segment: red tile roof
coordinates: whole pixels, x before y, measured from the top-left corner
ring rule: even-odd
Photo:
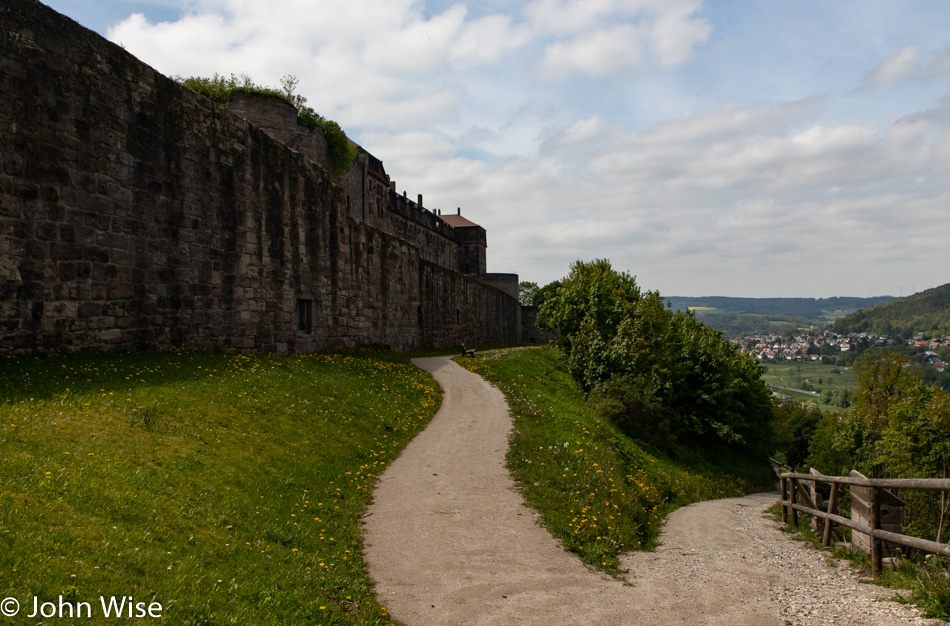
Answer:
[[[449,214],[445,215],[438,215],[441,219],[450,225],[457,228],[460,227],[468,227],[477,226],[479,225],[458,214]]]

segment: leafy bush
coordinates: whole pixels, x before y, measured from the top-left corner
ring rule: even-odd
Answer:
[[[557,291],[540,308],[545,322],[557,332],[571,372],[605,417],[627,433],[672,452],[724,446],[734,451],[765,457],[772,449],[772,408],[770,394],[761,377],[761,367],[716,332],[697,322],[691,313],[671,312],[657,292],[642,293],[631,275],[614,271],[607,260],[575,263]]]
[[[335,172],[340,173],[347,171],[357,156],[357,148],[351,143],[342,129],[336,122],[317,116],[317,123],[324,131],[326,136],[331,167]]]
[[[822,419],[821,411],[810,411],[798,405],[785,403],[774,406],[774,426],[776,438],[776,457],[797,470],[807,471],[804,462],[809,450],[809,446]]]
[[[938,387],[924,383],[898,353],[884,353],[875,357],[865,355],[856,364],[859,386],[854,395],[852,406],[841,415],[831,415],[819,421],[809,444],[808,464],[826,474],[841,475],[855,469],[870,477],[921,478],[945,478],[950,468],[950,395]],[[909,534],[939,541],[945,537],[950,523],[950,502],[943,494],[905,490],[896,494],[905,501],[903,530]]]
[[[530,304],[541,307],[550,297],[556,294],[561,285],[560,281],[553,281],[539,288],[534,293]],[[540,324],[544,323],[543,318],[539,318],[538,323]],[[545,329],[552,330],[544,326]]]

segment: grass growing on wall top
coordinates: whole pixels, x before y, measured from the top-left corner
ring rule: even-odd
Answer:
[[[99,596],[133,596],[136,601],[161,602],[167,622],[181,624],[278,624],[390,623],[386,610],[376,602],[363,559],[359,520],[377,476],[436,412],[440,394],[433,380],[397,354],[358,352],[304,356],[253,355],[184,351],[176,353],[74,353],[0,359],[0,550],[0,595],[17,598],[26,611],[34,599],[98,602]]]
[[[676,463],[659,454],[652,453],[595,415],[559,358],[556,347],[502,350],[456,361],[500,386],[510,405],[514,421],[507,463],[528,504],[540,512],[545,525],[566,547],[594,567],[613,574],[619,571],[618,556],[625,551],[654,548],[663,516],[682,505],[706,499],[743,495],[762,488],[750,481],[709,467],[695,468]]]
[[[207,97],[222,106],[226,106],[232,94],[239,93],[250,93],[281,98],[296,108],[299,124],[312,131],[319,126],[325,133],[331,166],[336,173],[341,174],[349,170],[358,153],[357,148],[351,143],[338,123],[327,119],[306,105],[307,98],[295,92],[299,80],[291,75],[283,76],[280,89],[256,84],[249,76],[243,74],[240,78],[233,74],[228,77],[215,73],[212,78],[202,77],[175,77],[176,81],[188,88]]]

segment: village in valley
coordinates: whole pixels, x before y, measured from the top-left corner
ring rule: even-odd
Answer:
[[[950,348],[950,335],[925,339],[920,333],[910,339],[902,340],[872,333],[852,333],[845,335],[838,335],[828,328],[818,335],[803,334],[792,337],[785,337],[775,334],[745,337],[732,340],[743,353],[751,354],[761,362],[806,361],[811,362],[836,363],[843,354],[862,351],[875,346],[894,346],[904,344],[914,349],[919,355],[920,362],[931,366],[941,373],[947,369],[947,362],[940,355],[939,350]]]

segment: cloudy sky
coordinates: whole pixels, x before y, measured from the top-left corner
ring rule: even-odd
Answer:
[[[488,230],[488,271],[516,273],[541,285],[565,275],[575,259],[610,258],[615,268],[633,273],[641,286],[671,296],[807,297],[905,295],[950,281],[950,2],[939,0],[357,0],[46,0],[48,5],[109,38],[166,75],[249,74],[257,83],[278,86],[281,76],[293,74],[314,110],[340,123],[349,136],[383,161],[388,173],[411,198],[422,192],[427,207],[461,212]]]

